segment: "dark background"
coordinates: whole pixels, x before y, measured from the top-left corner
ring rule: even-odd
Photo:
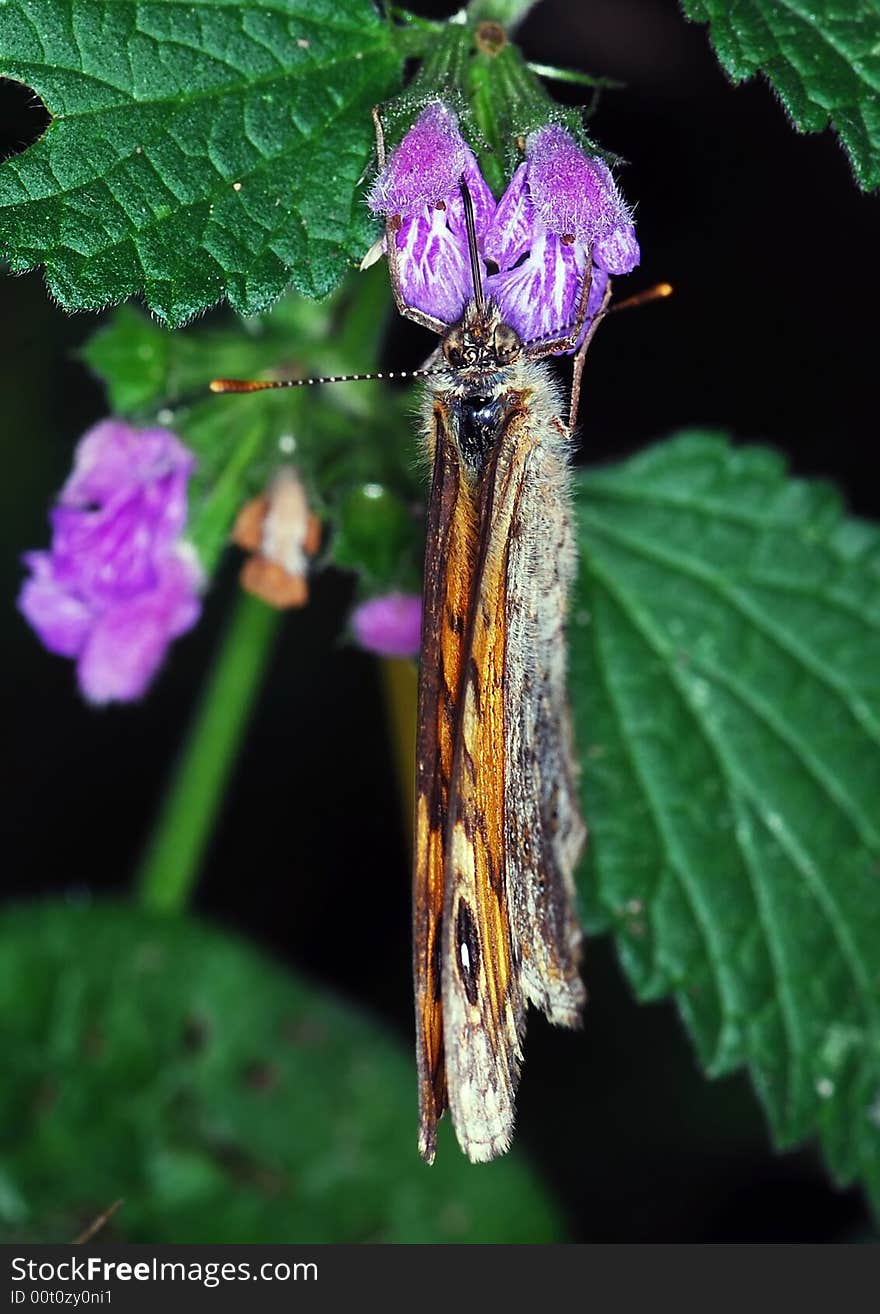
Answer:
[[[704,29],[685,23],[672,0],[546,0],[527,21],[520,36],[528,57],[621,79],[628,89],[605,93],[592,126],[600,143],[631,161],[622,176],[627,198],[636,204],[643,263],[626,290],[667,279],[676,286],[673,300],[613,320],[599,333],[587,366],[581,410],[583,460],[610,461],[688,423],[728,427],[739,440],[765,440],[785,452],[797,474],[834,478],[855,513],[875,516],[880,508],[871,406],[877,389],[877,199],[860,195],[833,135],[797,136],[763,81],[734,90],[709,51]],[[374,662],[338,640],[352,588],[348,578],[326,574],[315,582],[312,606],[286,621],[197,895],[197,909],[382,1016],[408,1044],[411,1028],[408,884],[405,843]],[[46,506],[67,473],[74,442],[106,410],[100,389],[71,355],[100,317],[65,317],[48,303],[38,274],[0,284],[0,367],[5,425],[2,593],[6,610],[3,789],[7,891],[18,897],[61,891],[125,892],[234,594],[234,562],[213,588],[198,630],[178,644],[151,697],[141,706],[95,712],[78,702],[69,663],[47,656],[12,608],[21,575],[18,553],[47,542]],[[672,1005],[635,1006],[607,940],[588,945],[586,976],[591,999],[583,1035],[556,1033],[533,1015],[520,1101],[519,1138],[567,1209],[573,1239],[595,1241],[865,1240],[872,1228],[859,1191],[835,1191],[811,1149],[779,1156],[770,1150],[761,1112],[744,1077],[705,1082]],[[7,86],[0,94],[0,127],[9,153],[40,129],[40,111]],[[401,325],[387,343],[389,368],[417,362],[423,341]],[[553,87],[561,100],[578,101],[576,89]]]

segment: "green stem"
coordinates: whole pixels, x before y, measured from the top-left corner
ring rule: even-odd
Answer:
[[[236,604],[165,799],[135,882],[142,907],[172,914],[183,910],[190,900],[224,793],[263,675],[281,614],[243,592]]]
[[[416,751],[416,732],[418,669],[415,662],[407,659],[385,658],[380,660],[380,664],[389,734],[397,777],[398,790],[408,845],[411,852],[414,840]]]
[[[559,82],[601,89],[619,89],[624,88],[626,84],[618,80],[607,77],[597,77],[578,71],[529,61],[526,66],[534,74],[543,78]]]
[[[210,493],[195,514],[189,536],[206,576],[213,574],[220,556],[229,539],[230,528],[243,499],[241,491],[245,472],[257,461],[265,446],[265,426],[253,421],[249,428],[242,424],[242,432],[225,467],[216,479]]]

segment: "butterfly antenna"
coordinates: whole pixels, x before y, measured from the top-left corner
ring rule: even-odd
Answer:
[[[672,285],[667,282],[662,282],[620,301],[614,301],[607,307],[608,312],[633,309],[671,296],[674,290]],[[544,334],[537,337],[524,340],[522,344],[523,348],[527,350],[532,347],[541,345],[548,340]],[[574,330],[575,325],[573,321],[560,332],[560,336],[564,337]]]
[[[614,312],[639,307],[646,304],[669,297],[673,292],[673,286],[667,282],[661,282],[622,300],[612,303],[609,309]]]
[[[482,275],[481,264],[478,252],[473,201],[465,179],[461,177],[460,186],[464,207],[469,256],[476,305],[479,312],[483,312],[485,304],[482,283]]]
[[[211,391],[217,393],[249,393],[267,390],[359,381],[375,381],[408,380],[423,378],[443,372],[443,367],[404,371],[382,372],[296,379],[248,380],[221,378],[212,380],[209,385]]]

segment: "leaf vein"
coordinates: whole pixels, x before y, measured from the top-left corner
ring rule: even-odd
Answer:
[[[727,965],[723,946],[714,927],[714,920],[702,897],[699,887],[692,881],[686,860],[680,853],[674,837],[670,832],[661,801],[662,790],[655,787],[650,768],[639,753],[636,736],[624,733],[622,740],[624,751],[643,793],[657,838],[666,854],[671,870],[677,877],[679,887],[692,911],[696,925],[706,945],[706,954],[724,1014],[729,1017],[737,1015],[735,981]],[[598,627],[594,625],[592,639],[597,665],[610,703],[621,727],[626,726],[626,716],[615,688],[608,664],[597,634]],[[604,576],[590,563],[595,581],[604,584],[613,604],[620,605],[613,588],[609,590]]]
[[[790,1110],[800,1078],[801,1065],[796,1056],[807,1048],[789,989],[785,947],[777,935],[759,888],[760,882],[752,865],[752,856],[743,846],[741,832],[735,831],[741,868],[751,895],[769,960],[774,966],[771,995],[789,1040],[788,1056],[787,1099]],[[590,566],[594,576],[627,618],[649,651],[661,661],[664,675],[692,720],[717,767],[734,811],[738,811],[736,788],[723,751],[700,714],[690,692],[675,669],[670,646],[650,621],[605,571],[591,561]],[[711,950],[707,956],[710,964],[717,974],[727,956],[723,945],[708,938],[707,943]],[[739,1018],[741,1011],[736,1003],[728,1001],[729,1019]],[[725,991],[719,986],[720,997],[725,1000]],[[712,914],[707,911],[706,915],[711,926]],[[680,867],[674,867],[681,879]]]
[[[647,542],[631,532],[612,527],[583,509],[582,516],[596,532],[647,560],[653,561],[702,584],[731,606],[779,649],[809,672],[840,701],[876,747],[880,747],[880,723],[863,700],[854,698],[823,659],[807,649],[737,587],[728,583],[720,573],[668,549],[662,548],[655,542]]]
[[[795,755],[819,788],[849,824],[858,840],[868,848],[880,849],[880,833],[862,813],[857,803],[847,795],[837,775],[827,770],[818,755],[797,731],[796,727],[785,724],[770,705],[731,672],[699,653],[689,650],[689,658],[692,666],[724,686],[741,705],[754,715],[777,740]]]
[[[766,807],[757,796],[754,784],[741,769],[734,767],[734,774],[738,786],[748,797],[765,827],[778,843],[801,876],[825,918],[840,949],[841,956],[858,988],[861,1001],[875,1026],[880,1013],[874,1003],[870,969],[866,966],[835,901],[814,862],[804,851],[781,817],[774,816],[772,823]],[[704,741],[708,744],[722,772],[726,775],[725,765],[710,728],[691,698],[670,660],[671,646],[650,620],[633,601],[595,562],[591,561],[590,568],[631,621],[646,644],[663,663],[668,679],[678,691]],[[741,854],[740,840],[736,839]]]

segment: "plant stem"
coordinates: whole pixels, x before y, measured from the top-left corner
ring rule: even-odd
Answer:
[[[408,845],[412,849],[415,808],[416,726],[418,669],[415,662],[407,659],[383,658],[380,663],[389,733],[392,748],[402,814]]]
[[[258,459],[265,445],[265,426],[252,420],[249,427],[243,423],[229,459],[217,477],[211,491],[196,512],[188,536],[196,551],[206,575],[210,576],[215,571],[219,557],[228,542],[230,529],[243,499],[241,490],[244,474]]]
[[[244,592],[237,601],[170,784],[135,882],[141,905],[155,911],[174,913],[182,911],[190,901],[224,793],[263,675],[281,614]]]
[[[575,70],[528,61],[527,67],[532,73],[543,78],[559,82],[601,89],[622,89],[626,84],[616,79],[605,77],[594,76]]]

